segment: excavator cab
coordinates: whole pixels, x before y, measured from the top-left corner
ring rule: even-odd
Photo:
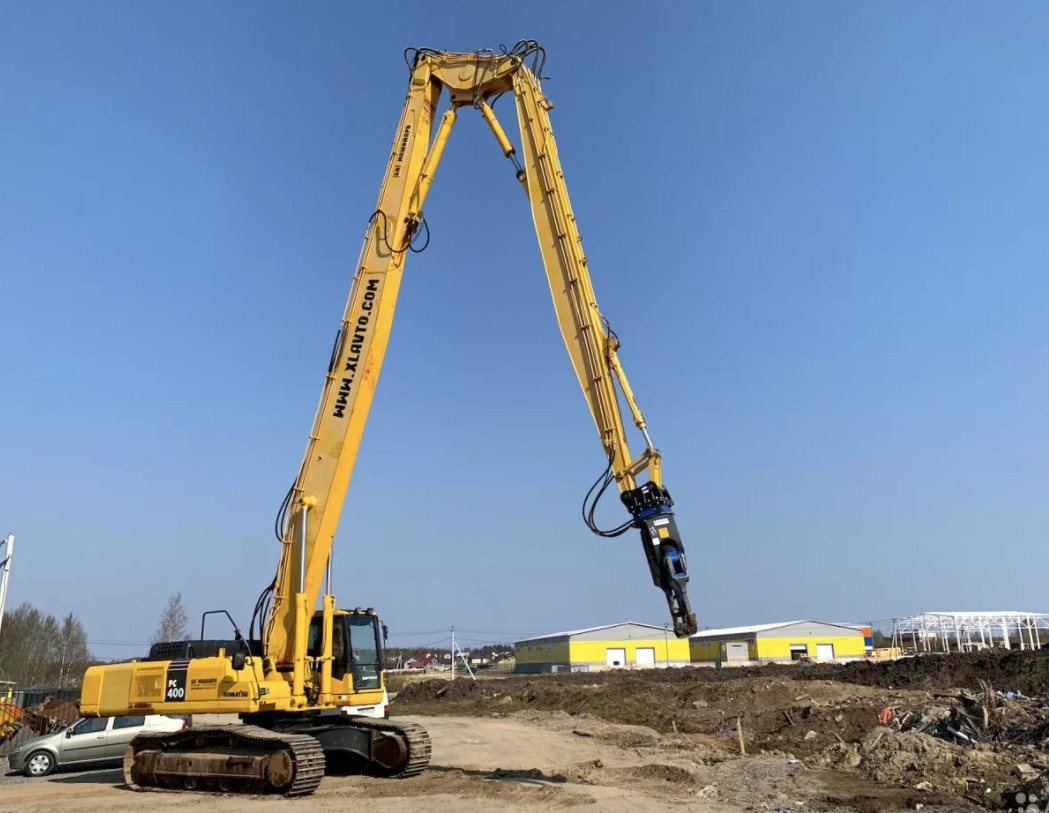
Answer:
[[[335,610],[332,619],[332,694],[340,697],[379,692],[383,690],[383,650],[381,632],[382,626],[373,609],[357,609],[351,611]],[[308,632],[307,653],[319,684],[320,660],[322,655],[324,614],[319,610],[312,617]],[[366,702],[373,702],[370,697]]]

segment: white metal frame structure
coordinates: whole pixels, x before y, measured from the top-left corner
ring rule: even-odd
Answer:
[[[922,652],[962,652],[997,647],[1007,649],[1014,649],[1012,639],[1018,639],[1020,649],[1041,649],[1041,632],[1049,644],[1049,614],[1017,611],[961,612],[930,611],[904,618],[894,620],[892,647],[905,651]]]
[[[0,627],[2,627],[6,599],[9,574],[10,570],[14,544],[14,535],[8,535],[0,544],[0,556],[4,557],[0,562]]]

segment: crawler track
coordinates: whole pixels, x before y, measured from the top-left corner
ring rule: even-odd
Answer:
[[[291,797],[311,794],[318,788],[325,771],[325,756],[319,743],[311,736],[276,732],[255,726],[215,726],[193,728],[173,733],[145,734],[137,736],[128,747],[124,760],[124,779],[132,790],[217,790],[222,792],[279,793]],[[287,760],[281,759],[283,766],[291,767],[282,777],[248,774],[237,776],[216,772],[214,755],[225,757],[227,764],[271,759],[282,752],[287,755]],[[170,760],[177,756],[178,775],[157,769],[143,769],[143,762],[156,762],[147,758],[162,755]]]
[[[126,784],[136,791],[168,791],[191,790],[231,793],[275,793],[290,797],[309,795],[317,789],[325,773],[326,759],[321,743],[310,734],[273,730],[254,725],[198,727],[172,733],[143,734],[136,737],[125,752],[123,772]],[[432,749],[429,735],[421,725],[366,718],[356,718],[341,724],[399,737],[405,760],[397,767],[382,766],[381,775],[396,778],[407,778],[421,774],[429,764]]]
[[[359,717],[354,719],[354,725],[385,732],[391,731],[402,736],[406,744],[408,757],[403,770],[390,774],[392,777],[403,779],[421,774],[429,764],[431,753],[431,743],[428,732],[420,725],[412,723],[401,723],[386,719],[382,720]]]

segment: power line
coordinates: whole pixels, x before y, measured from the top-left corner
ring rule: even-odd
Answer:
[[[133,641],[108,641],[88,640],[86,643],[93,646],[136,646],[141,647],[146,646],[150,646],[149,642]]]

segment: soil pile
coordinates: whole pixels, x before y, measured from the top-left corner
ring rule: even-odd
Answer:
[[[498,679],[519,686],[528,681],[538,679],[564,687],[601,685],[625,680],[664,685],[721,684],[738,679],[751,678],[810,681],[827,680],[885,689],[946,690],[960,688],[979,691],[986,682],[999,689],[1030,695],[1049,694],[1049,650],[987,650],[976,653],[931,654],[892,661],[858,661],[845,664],[798,664],[718,669],[708,668],[684,668],[541,675],[537,676],[514,675]],[[415,700],[435,696],[434,681],[421,680],[403,686],[403,697]],[[430,683],[430,690],[421,688]],[[462,681],[463,686],[473,681]]]
[[[990,808],[1007,807],[1017,795],[1049,797],[1049,652],[990,651],[966,655],[932,655],[883,663],[782,666],[739,669],[668,669],[566,674],[522,675],[472,681],[424,680],[408,684],[394,701],[395,713],[458,714],[506,717],[531,712],[560,712],[576,726],[593,719],[647,728],[670,741],[686,741],[705,753],[694,762],[713,766],[746,750],[745,763],[779,754],[850,782],[865,782],[911,794],[927,805],[966,800]]]

